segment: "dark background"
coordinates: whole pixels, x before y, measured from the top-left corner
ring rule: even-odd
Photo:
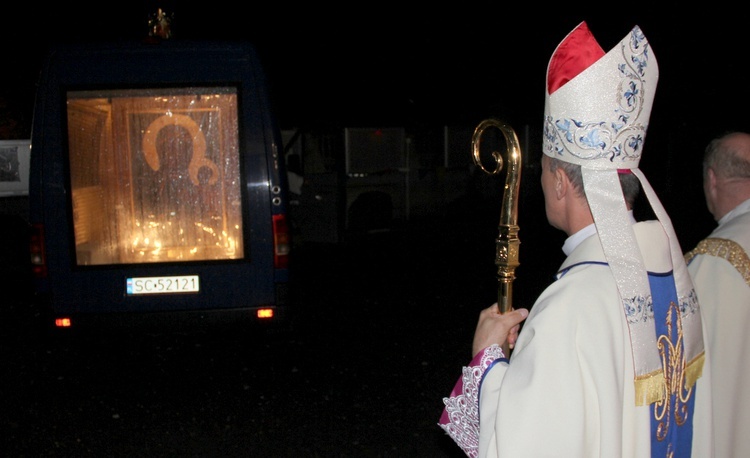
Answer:
[[[546,64],[557,43],[582,20],[586,20],[605,51],[611,49],[636,23],[643,29],[660,64],[662,76],[655,111],[686,117],[720,118],[731,105],[743,101],[730,91],[742,82],[743,52],[747,47],[746,26],[749,15],[733,10],[725,0],[709,2],[690,8],[679,2],[662,3],[658,11],[641,4],[622,9],[602,8],[599,1],[549,6],[531,2],[468,1],[427,8],[392,1],[334,6],[314,3],[291,6],[282,2],[240,8],[229,2],[154,1],[148,0],[92,7],[67,3],[40,8],[32,4],[18,5],[19,12],[6,20],[0,32],[7,64],[3,71],[3,93],[23,102],[23,111],[28,113],[28,104],[44,50],[56,42],[142,39],[148,32],[148,18],[160,7],[173,16],[173,39],[240,39],[254,42],[262,54],[278,104],[278,115],[285,128],[322,120],[352,124],[403,124],[421,119],[440,123],[498,115],[517,125],[541,123]]]
[[[657,6],[644,3],[623,5],[621,9],[595,2],[549,4],[472,1],[428,6],[392,1],[333,5],[314,3],[289,4],[280,2],[239,6],[229,2],[188,2],[171,0],[162,2],[140,1],[92,6],[61,3],[40,7],[33,3],[17,4],[16,14],[7,16],[0,32],[5,62],[0,76],[0,128],[0,138],[29,138],[34,88],[45,50],[57,42],[139,40],[148,34],[148,19],[159,7],[173,16],[173,39],[240,39],[255,42],[266,68],[277,117],[283,129],[308,128],[317,126],[366,127],[433,125],[475,125],[487,117],[498,117],[518,129],[541,126],[547,61],[559,41],[583,19],[607,52],[637,24],[643,29],[660,66],[660,79],[641,166],[673,219],[678,235],[687,250],[715,224],[705,209],[700,182],[700,157],[709,138],[728,129],[748,129],[750,96],[746,74],[748,12],[735,10],[728,1],[720,0],[691,6],[675,1]]]

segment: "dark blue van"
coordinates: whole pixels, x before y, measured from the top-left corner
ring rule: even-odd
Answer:
[[[74,329],[101,324],[105,318],[119,323],[184,319],[200,321],[220,319],[280,322],[288,319],[290,236],[287,221],[287,188],[280,133],[271,110],[264,73],[253,46],[242,42],[152,41],[62,45],[49,51],[38,82],[32,131],[29,188],[29,212],[36,300],[44,306],[51,326]]]

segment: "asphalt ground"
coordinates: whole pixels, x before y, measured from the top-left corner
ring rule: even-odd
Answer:
[[[219,457],[248,456],[375,457],[398,456],[458,457],[464,455],[437,425],[444,396],[448,395],[470,355],[470,343],[478,312],[497,298],[495,251],[496,224],[491,214],[481,220],[465,218],[417,222],[388,230],[350,234],[338,244],[300,243],[295,247],[293,286],[298,301],[290,328],[262,330],[224,324],[198,329],[103,330],[69,338],[51,337],[37,329],[38,318],[24,295],[4,298],[1,314],[2,400],[0,407],[0,457],[77,456]],[[514,286],[514,305],[529,306],[562,257],[522,239],[521,263]],[[17,290],[25,279],[9,280]],[[532,227],[526,237],[535,237]]]

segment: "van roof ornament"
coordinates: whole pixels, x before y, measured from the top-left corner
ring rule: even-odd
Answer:
[[[156,13],[152,14],[148,20],[149,32],[149,37],[153,37],[159,39],[170,39],[172,36],[171,25],[174,14],[172,13],[167,13],[159,7]]]

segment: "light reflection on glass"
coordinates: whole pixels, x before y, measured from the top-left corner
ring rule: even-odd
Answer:
[[[238,259],[243,257],[243,250],[236,90],[223,88],[181,89],[176,90],[140,91],[68,92],[69,150],[77,263],[83,265]]]

